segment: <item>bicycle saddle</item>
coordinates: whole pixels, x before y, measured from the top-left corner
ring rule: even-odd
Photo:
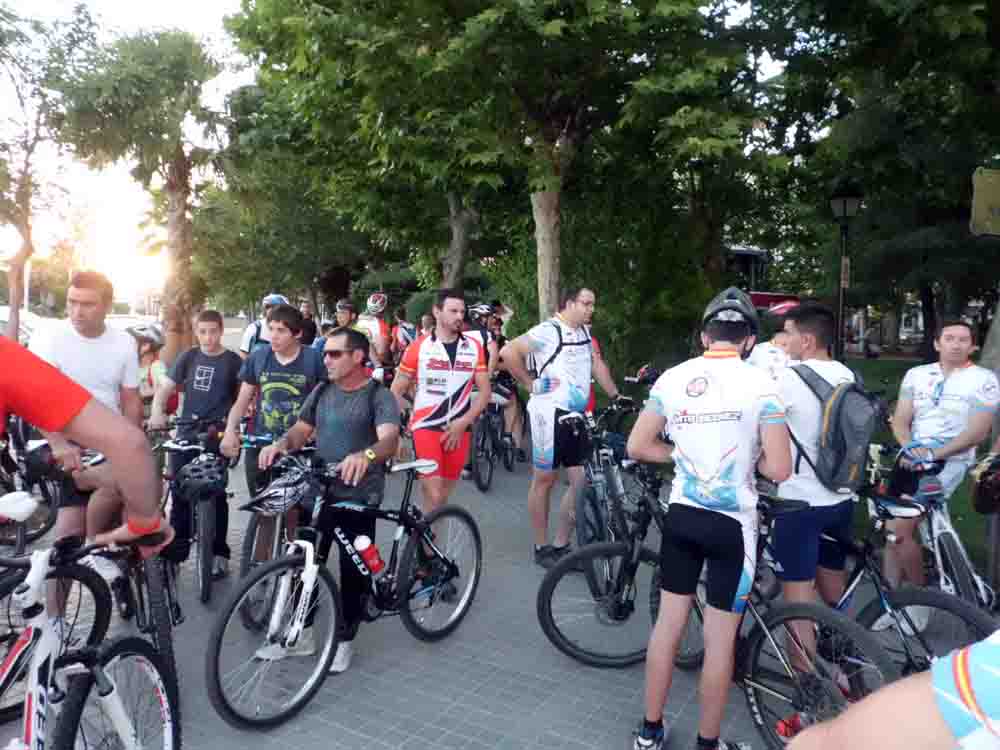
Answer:
[[[884,518],[915,518],[924,514],[924,509],[918,504],[902,498],[881,498],[874,498],[873,502],[879,515]]]
[[[8,518],[20,523],[25,521],[33,515],[39,506],[39,501],[29,493],[22,491],[17,491],[5,494],[0,499],[0,516]]]
[[[406,472],[411,470],[415,470],[420,473],[430,473],[434,471],[438,468],[438,462],[427,459],[415,459],[417,460],[403,463],[395,464],[390,468],[390,473],[394,473]]]

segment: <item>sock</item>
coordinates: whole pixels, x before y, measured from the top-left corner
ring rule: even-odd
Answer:
[[[644,718],[642,731],[644,735],[653,736],[657,733],[663,731],[663,723],[662,718],[658,721],[652,722]]]
[[[703,738],[699,733],[697,739],[697,746],[698,750],[717,750],[719,743],[719,738],[717,737],[710,739]]]

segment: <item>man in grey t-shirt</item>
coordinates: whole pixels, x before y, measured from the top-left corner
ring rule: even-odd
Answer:
[[[305,401],[298,415],[298,420],[279,441],[259,452],[260,470],[268,469],[278,456],[302,448],[311,437],[315,437],[318,454],[326,461],[339,463],[341,481],[332,488],[332,499],[357,501],[376,506],[381,503],[385,480],[384,462],[395,454],[398,444],[400,419],[397,401],[388,390],[368,377],[364,367],[369,347],[368,339],[357,330],[341,328],[332,332],[325,342],[324,359],[330,382],[318,386]],[[350,558],[340,549],[341,593],[344,626],[338,637],[338,647],[330,672],[339,673],[348,669],[353,653],[353,639],[363,618],[363,599],[369,580],[360,573]],[[325,564],[333,538],[333,529],[338,526],[352,542],[359,534],[375,539],[375,519],[353,511],[335,510],[329,503],[319,521],[322,537],[317,553],[320,562]],[[257,657],[275,659],[312,653],[316,648],[308,629],[293,650],[269,646],[267,655],[258,651]]]

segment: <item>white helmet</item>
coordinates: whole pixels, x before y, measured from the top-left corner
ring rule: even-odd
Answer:
[[[376,292],[368,298],[366,306],[366,312],[370,315],[378,315],[384,312],[388,303],[388,299],[387,295],[381,292]]]
[[[155,324],[139,324],[126,328],[127,332],[141,342],[145,341],[153,345],[154,348],[159,349],[164,345],[164,335],[159,325]]]

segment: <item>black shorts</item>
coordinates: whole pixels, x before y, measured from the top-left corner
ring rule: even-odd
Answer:
[[[546,471],[553,471],[561,467],[574,467],[583,465],[587,457],[588,443],[586,427],[578,423],[560,423],[558,418],[571,412],[544,404],[529,402],[528,411],[530,421],[534,468]]]
[[[679,595],[695,595],[703,567],[707,567],[706,598],[708,605],[723,611],[739,613],[743,611],[753,583],[756,556],[755,529],[748,528],[735,519],[717,512],[672,502],[668,508],[661,546],[660,564],[661,588],[665,591]]]

